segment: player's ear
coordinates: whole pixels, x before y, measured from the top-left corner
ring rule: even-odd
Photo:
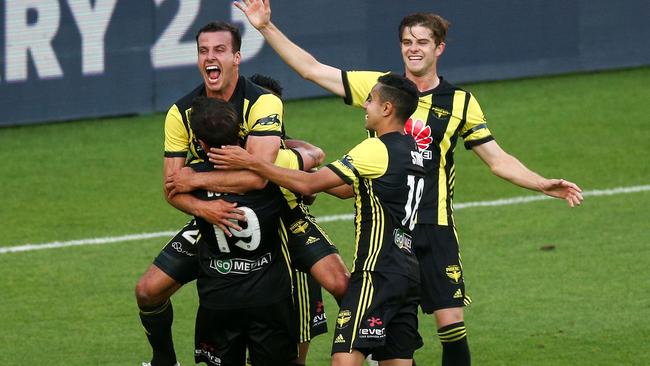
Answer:
[[[445,49],[446,45],[446,43],[444,42],[439,42],[441,43],[437,44],[435,51],[435,55],[436,57],[440,57],[443,53]]]
[[[240,51],[236,51],[234,55],[234,64],[238,66],[241,62],[241,53]]]
[[[389,116],[390,115],[394,112],[394,105],[389,101],[385,101],[387,102],[382,103],[382,116],[385,117]]]

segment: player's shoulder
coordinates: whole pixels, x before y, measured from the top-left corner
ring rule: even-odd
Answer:
[[[190,108],[195,98],[200,95],[205,95],[205,87],[203,83],[201,84],[188,93],[177,100],[174,104],[180,111],[184,111]]]
[[[251,81],[248,77],[240,76],[239,84],[238,86],[242,88],[244,98],[249,100],[252,104],[253,103],[261,98],[264,99],[280,100],[281,99],[267,89],[260,86]]]

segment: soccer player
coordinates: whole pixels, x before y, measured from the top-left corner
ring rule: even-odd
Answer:
[[[181,187],[183,174],[186,161],[202,160],[204,154],[190,127],[189,111],[194,97],[203,96],[225,100],[233,104],[238,112],[240,127],[240,136],[247,150],[260,159],[272,161],[290,151],[279,153],[282,131],[282,119],[283,111],[281,99],[239,75],[241,37],[238,28],[223,22],[212,22],[201,28],[197,34],[198,66],[204,82],[178,101],[168,111],[165,123],[165,150],[164,169],[166,198],[173,206],[191,215],[201,217],[221,228],[227,237],[232,235],[229,229],[241,230],[237,222],[245,219],[244,212],[235,208],[236,204],[222,200],[204,201],[194,197]],[[154,366],[176,365],[176,361],[171,332],[173,313],[170,298],[182,285],[196,278],[198,269],[196,258],[196,222],[192,220],[172,238],[140,279],[136,287],[136,296],[140,312],[140,317],[153,351],[153,357],[150,364]],[[250,172],[210,172],[195,175],[205,179],[201,188],[212,191],[240,193],[266,186],[266,180]],[[332,245],[325,248],[332,251],[320,261],[325,264],[324,268],[333,274],[327,284],[336,293],[347,287],[347,270]]]
[[[283,197],[276,185],[268,184],[264,189],[249,192],[243,195],[214,193],[202,190],[191,192],[196,197],[203,200],[223,199],[229,202],[236,202],[246,217],[246,222],[241,222],[242,230],[232,230],[233,237],[227,237],[223,231],[200,217],[195,217],[199,230],[198,249],[199,273],[197,282],[200,304],[196,319],[195,342],[195,361],[213,365],[244,365],[248,348],[252,365],[290,365],[297,355],[297,344],[292,297],[290,265],[286,245],[286,237],[280,237],[279,220]],[[199,144],[206,150],[211,146],[221,146],[225,144],[238,144],[239,125],[237,112],[228,102],[213,98],[197,97],[192,104],[190,117],[193,131]],[[203,161],[189,166],[200,173],[213,170],[211,163]]]
[[[417,330],[417,309],[419,301],[419,271],[417,261],[412,249],[412,234],[422,193],[424,174],[422,157],[412,136],[404,133],[404,123],[417,107],[418,93],[414,84],[402,76],[388,74],[380,77],[365,101],[366,127],[375,131],[377,136],[364,140],[341,159],[313,173],[284,169],[257,159],[238,146],[226,146],[222,149],[211,149],[211,160],[218,168],[235,169],[249,169],[290,190],[304,194],[311,194],[348,184],[352,187],[355,200],[356,251],[349,288],[341,301],[334,334],[332,365],[361,365],[366,355],[372,353],[387,365],[410,365],[413,352],[423,344]]]
[[[403,18],[398,33],[405,76],[415,83],[419,91],[419,106],[406,125],[406,131],[414,135],[424,156],[427,175],[420,212],[417,218],[417,236],[428,238],[424,241],[418,240],[415,251],[421,264],[422,295],[421,306],[424,312],[434,314],[442,347],[442,365],[470,365],[470,355],[464,320],[463,307],[470,301],[465,292],[458,242],[452,212],[452,201],[455,179],[454,150],[459,137],[464,140],[465,149],[471,149],[490,169],[494,174],[516,185],[565,200],[571,208],[580,204],[583,199],[580,188],[574,183],[561,179],[547,179],[532,171],[499,146],[490,132],[479,104],[473,95],[449,83],[437,74],[437,62],[445,50],[445,40],[449,23],[437,14],[416,13]],[[257,28],[282,59],[301,76],[342,97],[347,104],[359,106],[382,72],[357,72],[343,71],[333,66],[322,64],[310,54],[289,40],[271,21],[270,1],[244,0],[234,4],[246,14],[250,23]]]

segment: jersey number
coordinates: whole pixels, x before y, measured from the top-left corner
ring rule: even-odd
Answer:
[[[402,225],[407,226],[409,230],[413,230],[415,226],[417,214],[420,202],[423,194],[424,186],[424,178],[418,178],[417,183],[415,177],[411,175],[408,175],[407,180],[407,185],[409,186],[409,190],[407,202],[405,206],[405,211],[406,215],[402,221]]]
[[[238,238],[234,245],[244,250],[251,251],[257,249],[260,243],[261,236],[259,220],[253,210],[247,207],[239,207],[239,209],[243,211],[247,221],[247,227],[239,231],[229,227],[228,230],[232,233],[233,237]],[[215,225],[214,230],[220,252],[226,253],[230,253],[230,248],[224,232],[219,227]]]

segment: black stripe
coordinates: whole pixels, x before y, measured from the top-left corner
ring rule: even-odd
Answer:
[[[350,105],[352,104],[352,96],[349,83],[347,76],[347,72],[345,71],[341,71],[342,80],[345,92],[344,100],[345,104]]]
[[[494,140],[494,137],[490,135],[481,139],[476,140],[468,141],[465,142],[464,145],[467,150],[470,150],[472,147],[480,145],[490,141]]]
[[[464,139],[473,133],[481,129],[487,128],[487,124],[486,123],[482,123],[482,124],[477,125],[472,128],[463,134],[462,137]]]
[[[246,136],[276,136],[281,137],[282,132],[280,131],[253,131]]]
[[[329,164],[325,166],[325,168],[329,168],[331,170],[345,182],[345,183],[350,185],[353,184],[353,181],[346,175],[333,165],[331,164]]]
[[[297,150],[293,149],[288,149],[291,151],[296,155],[298,162],[299,166],[299,170],[304,170],[304,163],[303,159],[301,155]]]
[[[187,156],[187,152],[173,152],[165,151],[164,153],[164,157],[169,158],[180,157],[184,158]]]

